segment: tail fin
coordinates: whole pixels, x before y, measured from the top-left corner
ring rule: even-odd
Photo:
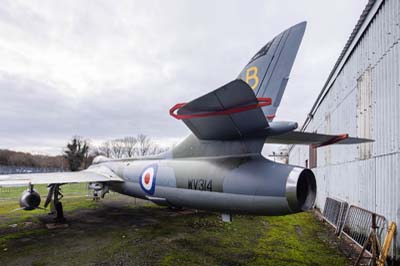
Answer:
[[[275,116],[276,111],[279,105],[287,83],[291,69],[302,39],[306,26],[306,22],[302,22],[286,30],[267,43],[251,60],[245,67],[240,74],[238,78],[242,79],[250,85],[254,91],[257,97],[272,98],[272,105],[263,107],[263,111],[270,122]]]

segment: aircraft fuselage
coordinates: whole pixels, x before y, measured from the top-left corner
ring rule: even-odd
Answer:
[[[266,159],[260,155],[251,155],[247,156],[235,156],[175,159],[155,159],[111,161],[99,164],[108,167],[126,181],[121,183],[115,182],[109,184],[110,189],[118,193],[149,200],[161,205],[217,211],[227,213],[242,213],[258,215],[281,215],[299,212],[310,208],[314,201],[316,192],[314,176],[310,170],[283,164],[278,164]]]

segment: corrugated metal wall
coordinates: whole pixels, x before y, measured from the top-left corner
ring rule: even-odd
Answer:
[[[337,197],[359,206],[383,215],[389,220],[394,220],[400,227],[400,50],[400,0],[387,0],[383,3],[330,88],[325,98],[315,113],[313,118],[307,127],[305,131],[316,131],[320,133],[348,133],[352,136],[371,137],[376,141],[369,148],[364,145],[330,146],[317,149],[317,168],[313,169],[316,175],[318,188],[317,207],[322,208],[327,196]],[[305,146],[294,146],[291,150],[289,156],[289,163],[304,166],[305,161],[309,159],[309,148]],[[397,241],[400,248],[400,234],[398,234]]]

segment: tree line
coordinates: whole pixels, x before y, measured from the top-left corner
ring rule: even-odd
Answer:
[[[99,155],[103,155],[107,157],[117,159],[121,158],[140,157],[145,156],[154,155],[158,154],[167,150],[166,148],[161,147],[155,143],[147,136],[143,134],[140,134],[135,137],[131,136],[125,137],[103,142],[100,146],[97,147],[95,152]]]
[[[54,156],[40,155],[34,155],[30,153],[14,151],[5,149],[0,149],[0,165],[9,166],[15,166],[20,167],[25,166],[25,167],[48,168],[57,168],[65,170],[69,167],[68,161],[61,155]]]
[[[143,134],[139,134],[136,136],[128,136],[111,140],[108,140],[97,146],[91,144],[91,141],[75,135],[66,145],[62,154],[57,156],[35,155],[28,153],[9,150],[0,150],[0,165],[13,166],[21,166],[43,168],[59,168],[59,169],[75,171],[87,168],[91,163],[95,156],[102,155],[112,159],[129,158],[134,158],[144,156],[156,155],[167,150],[167,149],[160,146],[150,139],[151,138]]]

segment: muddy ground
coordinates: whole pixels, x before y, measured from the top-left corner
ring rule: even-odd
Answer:
[[[222,223],[218,214],[206,212],[198,212],[189,210],[177,212],[145,202],[122,196],[114,196],[96,203],[85,197],[77,197],[66,201],[65,205],[76,206],[65,211],[69,227],[60,229],[47,229],[45,225],[52,222],[52,218],[43,212],[27,216],[23,214],[0,214],[0,265],[156,265],[314,265],[348,265],[352,263],[339,251],[337,240],[328,227],[322,224],[310,213],[304,213],[281,217],[268,217],[234,216],[233,223]],[[4,208],[6,203],[0,201]]]

